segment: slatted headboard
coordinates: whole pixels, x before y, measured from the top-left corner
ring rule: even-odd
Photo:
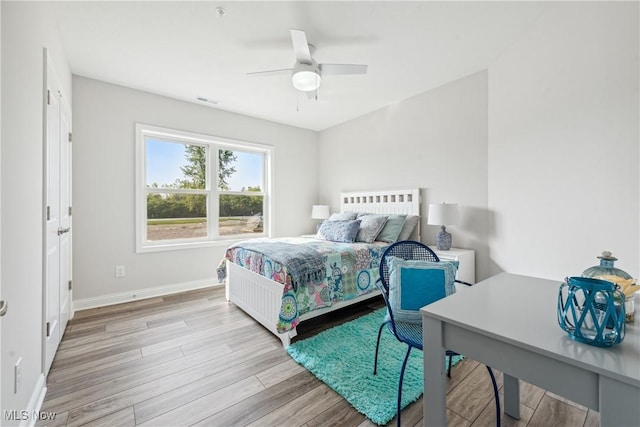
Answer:
[[[365,212],[383,214],[398,214],[421,215],[420,208],[420,189],[409,189],[407,190],[393,190],[371,191],[345,192],[340,193],[340,212]],[[419,240],[420,236],[420,221],[414,232],[413,237]]]

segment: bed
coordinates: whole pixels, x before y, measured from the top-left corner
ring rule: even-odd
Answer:
[[[287,347],[296,335],[296,327],[303,321],[375,297],[379,294],[374,284],[377,277],[379,260],[388,243],[381,242],[363,243],[341,243],[329,242],[308,237],[255,239],[250,242],[253,246],[234,245],[227,250],[226,273],[226,298],[247,313],[281,340],[283,346]],[[348,192],[340,193],[340,212],[353,212],[392,215],[420,215],[420,189],[376,191]],[[312,249],[322,255],[322,269],[327,272],[324,278],[307,278],[308,283],[298,284],[280,263],[266,256],[262,248],[272,244],[275,249],[289,245],[303,245],[307,250]],[[419,221],[410,238],[419,240],[420,228]]]

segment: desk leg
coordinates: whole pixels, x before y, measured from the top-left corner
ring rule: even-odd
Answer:
[[[518,378],[513,377],[503,372],[504,394],[504,413],[517,420],[521,419],[520,418],[520,407],[519,394],[519,382]]]
[[[640,402],[640,389],[631,385],[617,381],[607,377],[599,376],[599,402],[600,426],[631,426],[638,425],[638,420],[640,420],[640,405],[637,404]]]
[[[446,426],[446,389],[445,350],[442,346],[442,323],[438,320],[427,316],[423,316],[423,342],[424,364],[424,388],[423,411],[423,425],[428,427],[432,426],[437,427]]]

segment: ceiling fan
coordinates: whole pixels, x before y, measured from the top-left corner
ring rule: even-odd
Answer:
[[[319,87],[323,77],[331,75],[367,74],[367,65],[345,64],[318,64],[312,57],[314,46],[308,43],[304,31],[291,29],[290,32],[296,60],[292,68],[247,73],[247,75],[277,75],[290,73],[292,82],[294,88],[300,91],[306,92],[308,97],[313,99],[315,90]]]

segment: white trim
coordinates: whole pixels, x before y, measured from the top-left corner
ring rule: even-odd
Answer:
[[[172,250],[211,247],[222,247],[226,248],[232,244],[247,239],[261,237],[266,237],[267,235],[263,233],[248,233],[246,234],[234,235],[234,239],[224,240],[205,240],[207,241],[188,239],[177,239],[165,244],[156,244],[151,246],[147,246],[138,252],[142,253],[160,252]]]
[[[25,410],[28,416],[26,420],[21,420],[20,425],[21,427],[23,426],[34,427],[39,418],[34,414],[38,414],[42,406],[46,393],[47,389],[44,374],[41,373],[38,378],[38,380],[27,407]]]
[[[216,279],[212,278],[187,282],[183,282],[169,285],[142,289],[130,291],[90,298],[81,299],[73,301],[74,312],[76,311],[105,306],[128,302],[182,292],[209,287],[222,286],[222,284],[218,284]]]

